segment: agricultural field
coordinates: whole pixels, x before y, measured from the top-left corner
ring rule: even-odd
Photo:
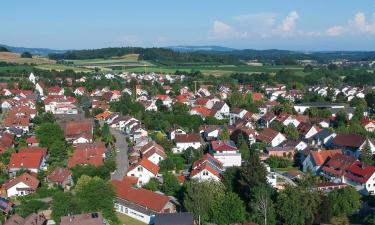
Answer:
[[[33,58],[23,58],[22,59],[21,54],[9,52],[0,52],[0,61],[7,62],[7,63],[28,64],[38,64],[36,65],[43,64],[55,64],[55,61],[47,58],[37,56],[33,56]]]
[[[250,74],[257,73],[275,73],[283,69],[293,70],[298,75],[303,76],[307,74],[303,72],[303,67],[297,66],[256,66],[242,65],[238,66],[234,65],[212,65],[208,66],[196,65],[192,65],[188,66],[151,66],[135,67],[131,67],[123,69],[121,67],[120,71],[133,72],[147,72],[168,73],[172,73],[176,71],[176,70],[189,72],[193,70],[197,70],[201,71],[204,75],[209,75],[211,74],[215,76],[228,75],[234,73],[246,73]]]

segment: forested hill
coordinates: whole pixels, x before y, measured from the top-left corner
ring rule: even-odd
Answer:
[[[180,52],[165,48],[151,48],[129,47],[123,47],[119,48],[104,48],[100,49],[80,50],[68,51],[62,54],[50,54],[49,57],[50,59],[59,60],[66,60],[89,59],[104,58],[119,57],[128,54],[139,54],[139,60],[147,60],[162,64],[176,64],[189,62],[190,63],[210,63],[235,64],[242,64],[241,61],[231,56],[225,55],[213,54],[206,52],[202,53],[190,52]]]
[[[324,63],[334,59],[358,60],[365,61],[375,60],[375,51],[343,51],[321,52],[305,52],[282,50],[273,49],[267,50],[252,50],[252,49],[220,51],[211,50],[189,51],[177,51],[173,49],[165,48],[152,48],[130,47],[114,47],[112,48],[108,48],[81,50],[73,50],[58,54],[49,54],[49,59],[60,60],[67,60],[90,59],[118,57],[128,54],[139,54],[141,60],[146,60],[155,62],[161,64],[170,65],[188,63],[215,63],[237,65],[249,60],[274,61],[288,61],[288,62],[307,59]]]

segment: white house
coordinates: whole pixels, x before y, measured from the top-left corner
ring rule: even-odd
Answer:
[[[22,196],[24,196],[35,192],[37,189],[39,185],[39,180],[35,177],[31,175],[28,173],[23,173],[23,174],[17,177],[11,179],[2,185],[2,190],[3,188],[6,192],[7,197]]]
[[[30,73],[29,78],[28,78],[30,82],[32,82],[35,86],[36,82],[36,76],[32,73]]]
[[[144,158],[136,164],[129,167],[127,174],[127,176],[130,176],[138,178],[137,186],[141,186],[148,183],[150,179],[157,176],[159,171],[159,167],[155,164],[153,163],[149,160],[145,158]]]
[[[342,154],[342,151],[340,150],[319,150],[317,151],[311,151],[308,155],[303,162],[303,171],[306,172],[310,171],[311,172],[316,175],[318,171],[325,162],[337,154]]]
[[[264,142],[269,144],[273,147],[275,147],[279,145],[286,140],[285,136],[279,132],[276,131],[270,128],[263,128],[263,130],[257,135],[256,139],[261,142]]]
[[[192,169],[190,173],[190,178],[193,179],[200,181],[210,180],[219,181],[221,180],[221,172],[224,170],[222,162],[214,158],[211,154],[207,153],[202,157],[202,158],[196,161],[192,164]]]
[[[220,140],[218,141],[212,141],[211,143],[210,150],[213,154],[214,158],[222,162],[224,167],[241,166],[242,161],[241,154],[239,150],[236,146],[233,141],[229,140]]]
[[[201,147],[202,146],[201,139],[200,135],[195,133],[190,133],[192,134],[181,134],[175,135],[175,138],[176,148],[172,150],[175,153],[179,153],[185,150],[190,147],[197,149]]]

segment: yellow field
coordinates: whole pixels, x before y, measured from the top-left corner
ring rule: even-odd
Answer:
[[[42,57],[37,56],[33,56],[33,58],[21,58],[21,54],[9,52],[0,52],[0,61],[2,61],[10,63],[25,64],[23,63],[32,64],[55,64],[55,61]]]

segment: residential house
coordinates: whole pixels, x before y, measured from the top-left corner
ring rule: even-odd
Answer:
[[[91,143],[77,143],[74,150],[73,155],[69,158],[68,163],[68,168],[72,168],[77,165],[87,165],[100,166],[103,164],[105,157],[106,148],[104,143],[102,142],[95,142]]]
[[[368,165],[357,160],[348,168],[347,169],[344,175],[344,183],[348,184],[356,188],[356,190],[365,195],[375,195],[375,166],[369,165]]]
[[[325,163],[321,166],[320,173],[322,175],[331,181],[337,183],[345,183],[344,176],[349,167],[353,165],[357,160],[355,157],[347,155],[341,154],[335,154]]]
[[[175,126],[171,127],[168,133],[168,135],[169,139],[173,141],[174,139],[175,141],[175,136],[179,134],[186,134],[186,133],[180,126],[174,125]]]
[[[323,130],[319,130],[319,132],[312,136],[308,139],[308,143],[313,146],[317,147],[321,147],[323,146],[328,147],[332,146],[332,142],[334,138],[335,138],[337,134],[333,132],[328,129],[321,129]]]
[[[234,142],[230,140],[219,140],[215,141],[211,141],[210,150],[211,153],[213,154],[214,158],[222,162],[223,166],[224,167],[241,166],[242,161],[241,154],[239,150],[236,146]]]
[[[286,140],[285,136],[281,134],[281,133],[270,128],[263,128],[261,132],[257,135],[256,139],[260,142],[264,142],[271,145],[273,147],[275,147],[279,145]]]
[[[147,224],[154,224],[154,219],[156,214],[167,213],[175,213],[177,208],[180,205],[172,198],[165,195],[141,188],[136,188],[132,187],[135,181],[133,177],[125,177],[120,181],[116,180],[112,180],[112,184],[114,188],[116,194],[115,205],[115,210],[120,213],[124,214],[135,219]]]
[[[26,172],[18,176],[13,178],[4,183],[1,188],[6,192],[7,197],[22,196],[24,196],[33,193],[37,190],[38,187],[40,182],[39,181],[36,177],[36,174],[32,175]]]
[[[318,133],[319,129],[319,128],[309,123],[303,122],[302,122],[297,126],[297,130],[298,130],[301,137],[304,140],[311,138],[313,136]]]
[[[129,167],[127,172],[127,176],[135,177],[138,178],[137,184],[138,186],[142,186],[148,183],[151,178],[159,176],[158,175],[158,173],[160,168],[155,164],[146,158],[142,158],[139,162]]]
[[[52,171],[53,172],[49,174],[46,179],[50,186],[59,186],[65,189],[69,189],[73,184],[72,174],[70,170],[66,168],[58,167],[56,169]]]
[[[337,136],[333,138],[332,142],[332,146],[335,148],[340,148],[344,150],[346,154],[348,154],[358,158],[360,154],[360,152],[367,144],[370,148],[371,152],[375,153],[375,147],[372,142],[366,139],[366,138],[359,135],[353,134],[338,134]]]
[[[189,134],[179,134],[175,135],[175,140],[176,146],[177,147],[172,150],[174,153],[178,153],[182,152],[188,148],[190,147],[196,149],[200,148],[202,146],[202,142],[201,137],[199,134],[195,133],[191,133]]]
[[[317,151],[310,151],[310,152],[307,156],[303,162],[303,172],[307,172],[309,171],[313,173],[313,174],[317,174],[320,169],[323,165],[325,163],[330,159],[337,154],[343,154],[342,151],[343,150],[319,150]]]
[[[64,88],[56,86],[52,87],[50,87],[47,89],[48,95],[64,95]]]
[[[190,176],[191,179],[195,179],[200,181],[211,180],[216,181],[220,181],[222,177],[221,173],[224,169],[223,167],[223,163],[208,153],[206,153],[202,158],[194,162],[191,169]]]
[[[94,213],[90,213],[71,215],[61,217],[60,221],[60,225],[104,225],[108,224],[106,220],[105,220],[100,212],[92,212]]]
[[[47,219],[44,215],[44,214],[31,213],[31,214],[24,218],[18,215],[19,214],[14,214],[9,218],[8,218],[4,224],[5,225],[46,225],[48,220]]]
[[[39,152],[32,153],[28,152],[23,152],[25,153],[18,152],[20,153],[12,153],[8,166],[8,169],[10,176],[15,176],[17,172],[18,171],[24,169],[34,173],[38,173],[39,171],[44,170],[47,168],[45,161],[45,158],[43,153]]]
[[[93,123],[94,122],[85,120],[86,121],[71,121],[66,124],[64,129],[64,133],[66,141],[70,142],[74,145],[81,143],[89,143],[93,141]]]

